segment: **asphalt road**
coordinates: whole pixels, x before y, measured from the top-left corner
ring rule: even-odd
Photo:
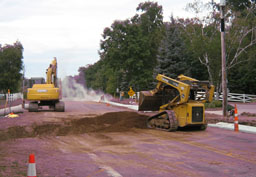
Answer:
[[[19,138],[0,141],[0,176],[26,176],[27,164],[27,160],[30,153],[35,153],[36,159],[37,172],[38,176],[48,176],[63,177],[67,176],[82,177],[101,177],[105,176],[120,177],[136,176],[155,177],[186,176],[241,176],[254,177],[256,173],[256,139],[255,134],[249,134],[208,127],[206,131],[185,130],[174,132],[166,132],[148,129],[132,128],[126,131],[98,132],[94,132],[79,134],[68,134],[64,136],[58,136],[52,133],[42,136],[28,137],[24,136]],[[53,127],[56,123],[68,121],[85,117],[91,117],[108,112],[115,112],[128,111],[128,109],[107,105],[102,103],[88,102],[72,102],[66,102],[66,113],[45,112],[33,113],[26,112],[17,119],[10,119],[0,120],[0,135],[6,136],[3,131],[8,131],[12,136],[16,135],[10,127],[22,125],[26,130],[39,125],[45,125],[43,129],[54,131]]]

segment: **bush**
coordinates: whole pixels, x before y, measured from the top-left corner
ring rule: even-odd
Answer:
[[[205,103],[205,108],[217,108],[222,107],[222,101],[217,100],[213,100],[213,101],[209,103]]]
[[[252,99],[251,102],[252,103],[256,103],[256,99]]]
[[[222,101],[216,100],[214,100],[210,103],[205,103],[205,108],[221,108],[222,106]],[[234,106],[233,106],[229,104],[227,105],[227,109],[230,113],[230,111],[234,110]]]

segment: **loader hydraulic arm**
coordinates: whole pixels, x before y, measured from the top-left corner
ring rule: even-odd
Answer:
[[[160,74],[158,74],[156,78],[160,84],[165,83],[165,84],[170,86],[176,89],[179,93],[174,99],[170,100],[169,104],[174,104],[179,97],[179,101],[175,104],[181,104],[187,102],[189,98],[190,90],[190,86],[187,84],[174,79],[168,77]]]
[[[186,83],[190,85],[190,89],[193,90],[201,90],[206,93],[205,94],[202,100],[200,98],[199,101],[206,102],[211,102],[213,100],[214,92],[215,87],[208,82],[210,81],[200,81],[193,78],[187,77],[189,76],[179,75],[177,79],[182,82]]]

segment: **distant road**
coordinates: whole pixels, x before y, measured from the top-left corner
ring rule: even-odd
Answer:
[[[231,103],[234,104],[232,105],[237,104],[238,113],[240,114],[244,112],[248,112],[251,113],[256,114],[256,103]]]

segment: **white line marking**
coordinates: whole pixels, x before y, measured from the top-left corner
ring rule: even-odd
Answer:
[[[112,168],[109,166],[105,166],[107,165],[102,164],[102,162],[96,154],[90,153],[88,154],[91,159],[100,164],[101,164],[103,165],[98,167],[101,169],[107,170],[106,171],[109,177],[122,177],[122,175],[120,174]]]
[[[108,166],[101,166],[98,168],[103,169],[105,169],[108,175],[108,176],[113,177],[122,177],[122,175],[120,174],[112,168]]]

